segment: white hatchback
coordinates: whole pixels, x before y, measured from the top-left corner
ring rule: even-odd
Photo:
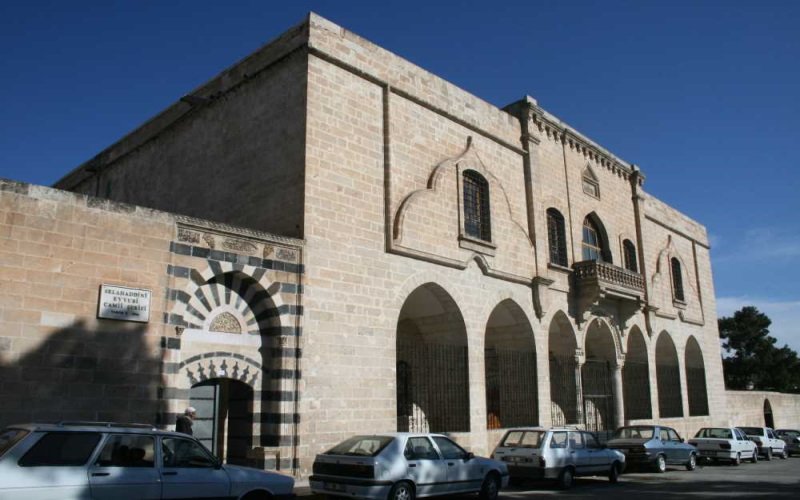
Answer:
[[[521,428],[509,430],[503,437],[491,457],[506,462],[512,479],[555,479],[563,489],[571,487],[575,476],[607,476],[611,482],[616,483],[625,466],[625,454],[601,445],[593,433],[578,428]]]
[[[245,467],[223,464],[198,441],[190,436],[173,432],[163,431],[144,425],[81,422],[77,423],[14,425],[0,432],[0,500],[150,500],[196,498],[227,498],[241,500],[281,500],[293,497],[294,478],[288,476]]]
[[[479,492],[482,500],[496,500],[500,489],[508,485],[508,472],[505,464],[491,459],[476,457],[445,436],[436,434],[394,433],[388,434],[354,436],[323,453],[317,455],[313,467],[313,474],[309,479],[313,493],[367,499],[412,500],[417,497]]]

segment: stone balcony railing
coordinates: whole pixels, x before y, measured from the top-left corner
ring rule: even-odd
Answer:
[[[644,296],[644,279],[642,275],[608,263],[597,261],[582,261],[573,264],[573,278],[578,291],[584,293],[590,289],[605,295],[609,292],[613,295],[621,295],[621,298],[627,298],[639,300]]]

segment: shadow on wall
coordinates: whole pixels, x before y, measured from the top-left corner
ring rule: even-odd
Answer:
[[[156,424],[157,415],[162,414],[163,402],[158,399],[158,389],[161,384],[160,365],[160,350],[156,344],[148,345],[145,338],[146,325],[101,321],[101,329],[89,330],[84,321],[78,321],[67,327],[60,329],[41,342],[36,348],[20,356],[16,361],[0,363],[0,427],[15,423],[38,422],[56,422],[66,420],[111,421]],[[0,338],[0,348],[10,352],[21,345],[17,338]]]

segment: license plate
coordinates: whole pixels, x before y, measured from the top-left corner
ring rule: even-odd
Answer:
[[[325,487],[323,488],[327,490],[338,491],[345,491],[345,487],[343,484],[335,483],[329,483],[325,482],[323,486]]]
[[[523,457],[509,456],[504,459],[508,462],[514,463],[518,463],[523,461]]]

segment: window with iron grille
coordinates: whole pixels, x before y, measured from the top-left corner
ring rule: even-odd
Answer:
[[[682,274],[680,261],[676,258],[674,256],[671,260],[671,271],[672,275],[673,295],[674,299],[680,301],[685,301],[684,291],[682,281]]]
[[[489,188],[488,183],[481,175],[474,171],[469,170],[464,172],[463,177],[463,196],[464,218],[464,228],[466,235],[472,237],[485,241],[491,241],[490,211],[489,196]]]
[[[564,218],[560,212],[552,207],[547,210],[547,220],[549,251],[549,256],[550,262],[557,265],[568,266],[566,243],[565,232],[565,223]]]
[[[638,269],[636,255],[636,249],[634,245],[630,240],[627,239],[623,241],[624,264],[626,269],[634,272],[638,272]]]

